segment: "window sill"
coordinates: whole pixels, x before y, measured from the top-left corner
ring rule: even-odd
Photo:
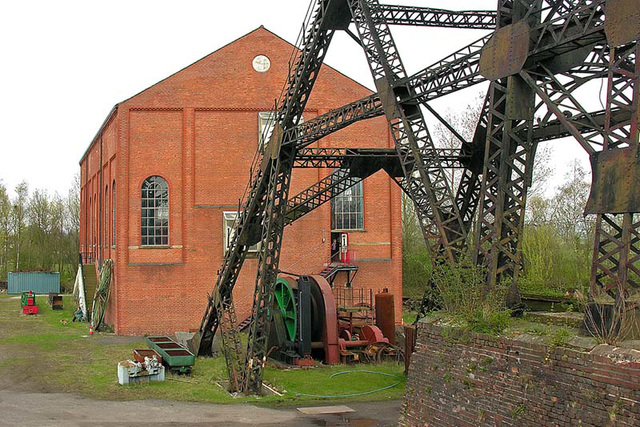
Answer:
[[[129,248],[127,249],[183,249],[183,245],[131,245],[127,247]],[[115,246],[111,247],[115,249]]]
[[[172,246],[168,245],[150,245],[148,246],[129,246],[128,251],[128,262],[136,264],[141,263],[175,263],[183,261],[183,250],[182,245],[176,245]]]
[[[332,229],[331,232],[334,233],[362,233],[367,232],[367,230],[363,228],[361,229]]]

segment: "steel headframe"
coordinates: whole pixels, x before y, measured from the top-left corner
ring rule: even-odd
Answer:
[[[260,161],[252,166],[251,179],[239,208],[234,232],[194,344],[200,354],[210,354],[214,333],[220,332],[232,390],[259,393],[266,359],[272,298],[285,226],[381,168],[387,171],[412,199],[434,264],[453,263],[470,252],[475,262],[486,267],[488,289],[505,280],[510,286],[508,305],[520,303],[517,280],[522,269],[521,240],[527,196],[538,142],[572,135],[592,158],[595,169],[588,212],[598,214],[591,281],[592,291],[606,291],[618,301],[640,286],[640,191],[614,173],[618,191],[613,199],[602,197],[602,188],[617,169],[640,174],[638,131],[640,4],[637,0],[499,0],[497,11],[449,11],[438,9],[384,5],[375,0],[313,0],[303,26],[301,44],[294,52],[287,81],[277,108],[275,130]],[[358,40],[364,52],[378,92],[298,125],[298,123],[335,30],[344,30]],[[408,77],[388,25],[437,26],[455,28],[495,28],[493,32],[415,74]],[[353,123],[385,114],[395,142],[395,150],[321,149],[307,148],[310,144]],[[428,103],[432,100],[488,80],[489,88],[472,140],[466,141]],[[249,247],[259,243],[256,283],[247,351],[242,355],[231,294]],[[288,194],[292,167],[335,167],[331,174],[290,200]],[[424,113],[431,112],[460,142],[460,148],[447,152],[435,146],[426,125]],[[580,101],[576,90],[598,79],[607,81],[607,101],[604,110],[589,110]],[[455,188],[443,168],[455,166],[463,170]],[[348,29],[354,24],[357,36]]]

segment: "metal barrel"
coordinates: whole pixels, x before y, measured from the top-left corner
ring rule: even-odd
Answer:
[[[384,336],[389,340],[389,343],[395,345],[395,318],[394,295],[387,292],[375,294],[375,302],[376,324],[382,331]]]

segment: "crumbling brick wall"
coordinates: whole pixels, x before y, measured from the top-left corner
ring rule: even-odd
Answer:
[[[461,331],[429,324],[419,324],[416,350],[411,359],[405,399],[400,420],[402,425],[457,426],[496,425],[577,425],[594,426],[617,425],[640,425],[640,351],[603,345],[582,349],[574,349],[544,345],[541,338],[525,335],[510,339]]]

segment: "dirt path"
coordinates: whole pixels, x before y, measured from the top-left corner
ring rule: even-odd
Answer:
[[[356,412],[337,414],[306,415],[293,408],[267,408],[244,404],[238,405],[224,405],[178,402],[170,402],[159,400],[119,401],[105,401],[86,398],[71,394],[59,393],[27,392],[4,389],[0,391],[0,426],[32,425],[45,426],[80,426],[85,427],[143,425],[178,425],[182,426],[203,425],[244,426],[250,425],[271,426],[387,426],[396,425],[400,408],[400,401],[356,403],[347,404]]]
[[[346,403],[354,412],[335,414],[305,415],[293,407],[270,408],[244,404],[211,404],[170,401],[155,399],[126,401],[99,400],[68,393],[60,393],[50,385],[38,381],[36,366],[30,373],[23,369],[16,371],[5,369],[0,379],[0,426],[79,426],[84,427],[144,425],[162,426],[167,425],[184,426],[199,425],[248,426],[254,425],[287,427],[292,426],[396,426],[399,417],[401,401],[397,400],[374,402]],[[7,355],[0,344],[0,360]],[[22,357],[11,353],[12,357]]]
[[[75,325],[61,326],[57,318],[69,313],[54,313],[42,305],[42,314],[36,317],[22,316],[19,311],[19,303],[12,299],[0,298],[0,426],[87,426],[170,425],[277,426],[281,427],[310,425],[315,426],[386,426],[397,425],[401,402],[397,400],[361,403],[346,403],[354,412],[338,414],[304,415],[294,407],[268,407],[245,404],[217,404],[182,402],[157,399],[133,400],[138,397],[144,398],[145,387],[133,388],[128,400],[121,394],[108,401],[112,388],[103,388],[104,401],[79,395],[76,379],[93,371],[99,377],[105,365],[113,366],[114,355],[127,343],[142,341],[140,337],[122,337],[100,334],[91,338],[80,338],[84,332]],[[115,370],[108,368],[109,387],[114,387]],[[84,387],[92,390],[89,383],[85,381]]]

